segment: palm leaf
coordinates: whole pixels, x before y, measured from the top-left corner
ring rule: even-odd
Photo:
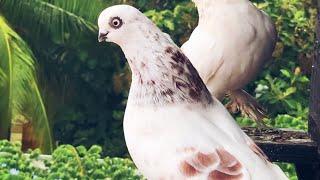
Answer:
[[[27,45],[9,26],[5,20],[4,17],[0,16],[0,89],[0,138],[8,138],[10,123],[15,120],[15,117],[22,116],[27,117],[31,122],[36,134],[38,142],[42,150],[47,153],[52,151],[53,147],[51,132],[45,108],[37,83],[37,79],[35,74],[36,68],[35,59],[30,49]]]
[[[6,16],[10,23],[18,27],[23,31],[28,31],[37,39],[47,37],[48,39],[50,34],[55,36],[51,37],[61,41],[67,37],[65,36],[73,36],[77,34],[90,33],[96,33],[97,29],[96,23],[98,14],[104,7],[101,1],[93,0],[0,0],[0,11]]]
[[[2,27],[3,23],[1,18],[0,27],[0,60],[1,77],[0,96],[0,138],[5,138],[9,137],[9,133],[11,118],[12,112],[11,114],[12,98],[12,65],[11,67],[12,62],[12,58],[11,54],[12,54],[10,46],[8,34],[7,32],[8,30],[6,26]]]

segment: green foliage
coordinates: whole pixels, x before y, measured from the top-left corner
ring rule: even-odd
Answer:
[[[0,179],[46,179],[50,180],[57,179],[109,179],[120,180],[124,179],[133,180],[138,180],[143,179],[136,169],[133,163],[129,159],[113,158],[106,157],[102,160],[100,155],[102,150],[100,146],[92,146],[89,150],[82,146],[76,148],[70,145],[64,145],[59,147],[53,152],[52,156],[41,156],[39,150],[30,151],[29,154],[24,154],[20,151],[21,145],[19,144],[12,144],[7,141],[0,141]]]
[[[285,173],[287,177],[289,177],[290,180],[298,180],[298,179],[295,168],[293,164],[283,163],[276,163]]]
[[[1,59],[0,66],[1,77],[0,80],[0,96],[0,139],[7,138],[9,134],[9,128],[12,121],[21,120],[20,118],[23,117],[31,121],[38,137],[38,141],[43,151],[50,153],[53,148],[51,130],[49,126],[49,122],[43,100],[41,96],[37,82],[36,71],[36,61],[33,54],[28,46],[13,29],[9,26],[4,18],[0,15],[0,49],[1,53],[0,58]]]
[[[172,10],[162,10],[158,11],[156,10],[150,10],[146,12],[145,11],[145,15],[155,22],[157,26],[161,28],[164,31],[171,35],[171,36],[174,40],[176,42],[180,45],[182,45],[187,39],[188,41],[189,36],[192,32],[193,28],[196,26],[197,20],[197,14],[196,10],[193,5],[189,2],[187,3],[180,3]]]
[[[273,19],[277,25],[277,29],[279,33],[280,43],[282,43],[290,50],[300,52],[306,52],[310,51],[313,47],[314,36],[315,20],[316,10],[312,4],[312,0],[268,0],[257,4],[257,6],[267,12]],[[284,52],[288,55],[290,54],[295,55],[295,53]]]

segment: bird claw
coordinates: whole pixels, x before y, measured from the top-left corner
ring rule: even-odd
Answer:
[[[237,93],[235,94],[229,95],[230,101],[230,102],[226,104],[226,108],[227,108],[229,112],[235,114],[240,112],[242,116],[247,117],[255,121],[257,125],[258,128],[268,128],[266,124],[263,121],[263,119],[267,118],[266,112],[258,103],[255,99],[248,94],[241,93]]]

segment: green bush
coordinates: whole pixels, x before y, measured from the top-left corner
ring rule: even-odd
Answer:
[[[46,179],[50,180],[57,179],[109,179],[120,180],[124,179],[133,180],[138,180],[143,179],[136,169],[133,163],[129,159],[113,158],[105,157],[103,160],[100,155],[102,150],[100,146],[92,146],[89,150],[82,146],[76,147],[76,148],[70,145],[63,145],[59,147],[53,152],[52,156],[41,156],[39,150],[29,151],[29,154],[23,154],[20,150],[22,145],[18,144],[13,144],[7,141],[0,141],[0,179],[5,180],[18,179]]]

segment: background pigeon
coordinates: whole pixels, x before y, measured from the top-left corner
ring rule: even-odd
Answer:
[[[227,106],[230,111],[235,112],[240,111],[245,115],[255,120],[259,125],[263,125],[262,119],[265,117],[265,113],[253,97],[243,90],[243,87],[255,78],[264,65],[272,56],[273,51],[275,47],[277,36],[275,27],[270,18],[263,12],[258,9],[248,0],[193,0],[198,9],[199,17],[199,23],[189,39],[181,48],[197,70],[209,90],[214,96],[220,100],[228,93],[231,102]]]
[[[264,154],[247,135],[245,135],[221,103],[212,97],[199,75],[188,59],[174,43],[164,34],[146,17],[139,10],[127,5],[118,5],[106,9],[102,12],[98,20],[99,28],[99,42],[106,41],[117,43],[122,49],[132,70],[132,81],[124,119],[124,131],[128,149],[133,160],[143,175],[149,179],[157,179],[161,180],[172,179],[176,180],[183,179],[216,179],[220,180],[257,179],[287,179],[279,167],[269,162]]]

